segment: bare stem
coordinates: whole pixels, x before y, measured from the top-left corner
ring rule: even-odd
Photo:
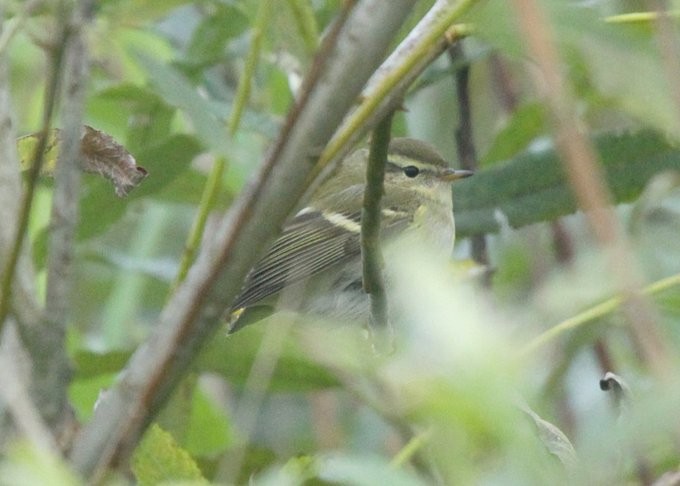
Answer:
[[[463,168],[474,171],[478,170],[478,159],[473,137],[473,130],[472,111],[469,88],[470,66],[469,62],[465,62],[455,73],[455,85],[459,110],[459,124],[455,131],[455,136],[458,158]],[[481,265],[488,266],[489,262],[487,247],[486,235],[481,234],[471,236],[472,258]],[[464,53],[462,49],[462,43],[459,42],[450,46],[448,50],[450,60],[452,65],[464,58]],[[491,282],[491,274],[488,270],[484,276],[484,282],[488,287]]]
[[[2,273],[2,279],[0,283],[0,334],[10,309],[12,289],[16,269],[21,253],[28,226],[35,190],[40,172],[44,161],[44,155],[51,126],[53,113],[56,106],[61,74],[63,69],[65,42],[57,42],[51,52],[51,63],[46,88],[42,125],[26,180],[26,188],[22,198],[19,214],[16,219],[17,223],[13,243],[10,248]]]
[[[388,347],[392,340],[392,330],[389,322],[387,301],[383,275],[384,260],[381,248],[380,232],[381,216],[381,202],[384,191],[384,174],[389,144],[392,119],[392,112],[379,123],[373,132],[366,171],[366,180],[361,219],[361,249],[363,273],[363,287],[365,292],[369,294],[371,314],[369,328],[373,333],[387,331]]]

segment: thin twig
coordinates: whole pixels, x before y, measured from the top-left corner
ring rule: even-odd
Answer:
[[[381,219],[381,202],[384,191],[384,175],[389,145],[392,120],[392,112],[378,124],[373,132],[366,171],[366,183],[364,193],[361,220],[361,251],[363,274],[363,290],[369,294],[370,306],[370,315],[369,330],[373,332],[374,338],[373,345],[378,345],[380,350],[388,349],[392,346],[393,334],[388,315],[388,309],[383,274],[384,259],[381,249],[380,231]],[[387,336],[375,336],[387,331]],[[382,337],[386,338],[384,344]]]
[[[18,336],[14,332],[14,328],[10,327],[6,330],[0,351],[0,381],[2,385],[0,389],[0,401],[4,403],[12,417],[13,422],[20,434],[31,442],[35,447],[53,454],[58,454],[59,450],[49,427],[43,420],[40,413],[30,395],[28,384],[22,379],[29,373],[23,373],[18,365],[19,355],[23,350],[20,345]]]
[[[472,110],[469,89],[470,66],[469,62],[463,62],[459,69],[455,70],[455,85],[459,110],[459,124],[455,131],[455,136],[458,158],[463,168],[475,172],[478,168],[478,160],[473,135]],[[488,268],[489,262],[486,235],[481,234],[471,236],[471,253],[474,261]],[[448,52],[451,64],[455,65],[465,58],[461,42],[449,46]],[[484,284],[489,287],[491,283],[491,272],[487,269],[484,273]]]
[[[389,112],[398,108],[407,90],[419,75],[452,43],[469,34],[469,29],[465,26],[454,25],[471,7],[480,2],[476,0],[437,0],[433,6],[385,61],[371,78],[362,92],[359,105],[355,109],[344,121],[322,153],[318,165],[318,169],[309,176],[313,179],[318,175],[317,171],[328,171],[327,166],[332,165],[346,156],[354,145]],[[310,192],[316,188],[312,184]]]
[[[536,0],[513,0],[528,51],[533,57],[541,70],[546,89],[547,101],[552,117],[557,148],[579,205],[585,212],[596,240],[608,256],[610,271],[620,286],[627,303],[622,309],[630,324],[629,328],[641,360],[646,363],[657,378],[668,378],[673,368],[667,347],[658,330],[656,311],[640,293],[641,279],[634,257],[626,241],[611,207],[609,194],[594,150],[589,140],[580,128],[581,124],[574,110],[575,105],[562,77],[559,57],[546,15]]]
[[[269,27],[270,20],[274,2],[267,2],[261,2],[258,8],[257,16],[251,32],[250,48],[246,57],[244,71],[239,81],[234,99],[233,106],[227,125],[229,135],[233,136],[237,131],[241,121],[242,115],[250,96],[251,86],[253,82],[256,69],[260,58],[264,36]]]
[[[313,8],[308,0],[288,0],[288,3],[291,9],[298,28],[299,33],[305,44],[306,49],[311,53],[317,48],[319,35],[318,32],[318,27]]]
[[[197,214],[189,234],[174,283],[171,287],[172,291],[185,279],[190,267],[193,263],[204,234],[208,216],[213,209],[222,186],[222,178],[228,162],[224,156],[219,156],[214,162],[205,184]],[[244,74],[240,78],[227,126],[228,135],[231,139],[238,130],[246,106],[250,95],[250,89],[261,54],[262,44],[264,33],[268,28],[273,2],[261,2],[259,8],[255,24],[252,30],[250,48],[246,58]]]
[[[22,182],[19,169],[19,160],[16,144],[16,135],[12,118],[12,107],[10,91],[8,60],[7,52],[0,52],[0,221],[4,222],[0,226],[0,268],[4,267],[15,243],[16,218],[20,211],[20,202],[22,198]],[[13,284],[13,291],[12,300],[17,320],[21,329],[33,328],[37,326],[42,314],[34,286],[35,273],[30,263],[30,259],[24,254],[18,261],[19,266]],[[4,27],[0,24],[0,33]]]
[[[22,8],[18,15],[15,16],[7,21],[5,27],[0,33],[0,56],[3,55],[8,48],[13,38],[21,29],[26,21],[37,8],[41,6],[43,2],[42,0],[27,0],[22,6]]]
[[[50,52],[51,64],[47,82],[43,112],[42,127],[39,133],[34,154],[31,160],[31,165],[26,178],[26,188],[23,196],[19,214],[16,219],[17,223],[14,241],[12,245],[2,272],[2,280],[0,284],[0,335],[10,308],[12,286],[18,261],[22,252],[23,243],[27,232],[34,195],[38,179],[44,160],[44,155],[52,122],[52,117],[56,104],[65,49],[64,43],[58,41]]]
[[[621,308],[624,301],[619,295],[608,299],[581,312],[557,324],[531,340],[520,352],[520,356],[525,356],[531,354],[568,331],[576,329],[588,323],[612,313]],[[651,296],[657,294],[674,287],[680,286],[680,274],[676,274],[655,282],[642,288],[640,292],[646,296]]]
[[[185,278],[195,258],[197,252],[202,240],[209,215],[215,205],[222,186],[222,180],[226,165],[226,159],[221,156],[215,159],[205,184],[199,205],[198,212],[194,220],[181,257],[178,272],[173,283],[171,288],[173,292]]]

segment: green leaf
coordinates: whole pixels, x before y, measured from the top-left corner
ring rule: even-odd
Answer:
[[[170,481],[174,482],[181,481],[193,484],[208,484],[197,465],[188,453],[177,444],[172,435],[160,428],[157,424],[153,424],[147,431],[143,439],[134,453],[132,461],[132,470],[139,484],[143,486],[148,485],[155,485],[165,481]]]
[[[494,139],[493,143],[485,155],[480,162],[480,167],[486,167],[500,161],[506,160],[517,155],[520,152],[526,149],[528,145],[540,135],[544,130],[545,123],[544,108],[540,103],[529,103],[518,108],[507,123]]]
[[[14,444],[6,453],[0,465],[0,484],[5,485],[40,486],[48,484],[54,486],[76,486],[83,483],[59,458],[25,444]]]
[[[124,24],[141,25],[158,20],[169,13],[176,8],[184,4],[193,3],[188,0],[103,0],[101,7],[105,13],[118,19],[118,21]]]
[[[207,100],[199,95],[197,89],[177,70],[172,66],[159,62],[151,57],[138,52],[137,57],[144,68],[149,74],[158,91],[168,104],[178,107],[187,115],[193,126],[197,137],[213,150],[224,155],[229,154],[226,132],[226,126],[223,120],[218,119],[218,113],[214,106]]]
[[[607,24],[601,16],[601,8],[573,2],[550,1],[545,3],[553,38],[560,48],[563,59],[572,61],[568,67],[571,75],[580,69],[574,69],[574,61],[584,64],[587,77],[602,99],[658,130],[680,136],[680,121],[671,89],[663,55],[659,51],[657,34],[651,29],[640,29],[633,26]],[[517,11],[510,2],[481,2],[480,8],[473,9],[470,20],[475,23],[475,34],[491,44],[501,52],[511,57],[520,58],[526,56],[524,37],[519,30]],[[594,103],[590,100],[589,107]]]
[[[150,89],[129,83],[123,83],[99,92],[88,101],[88,115],[96,118],[98,127],[105,129],[118,130],[122,127],[127,127],[127,132],[125,138],[125,144],[130,152],[135,153],[150,145],[154,145],[170,136],[173,119],[177,110],[165,103],[163,99]]]
[[[531,418],[536,428],[538,436],[548,451],[559,459],[566,468],[571,469],[575,468],[579,462],[574,447],[566,435],[558,427],[542,418],[537,414],[527,405],[523,404],[520,408]]]
[[[203,188],[207,179],[206,174],[192,168],[185,172],[179,177],[176,178],[154,196],[156,199],[170,202],[175,202],[196,205],[200,203]],[[219,210],[224,210],[230,205],[234,197],[234,193],[225,187],[226,183],[223,180],[223,188],[217,196],[215,203],[215,208]],[[226,178],[231,179],[236,179],[233,172],[229,172]]]
[[[338,484],[362,486],[385,484],[396,486],[414,486],[427,484],[426,482],[407,470],[397,470],[391,467],[388,461],[380,457],[339,455],[329,455],[319,460],[317,465],[319,472],[318,476],[321,480]]]
[[[70,402],[74,409],[79,420],[84,422],[90,420],[93,414],[95,404],[102,393],[113,385],[119,373],[105,373],[102,369],[102,372],[94,376],[81,379],[76,377],[70,385],[68,394]]]
[[[236,385],[243,385],[249,374],[267,326],[262,322],[248,327],[232,335],[219,335],[210,342],[197,361],[196,367],[198,371],[206,371],[219,373]],[[284,346],[271,380],[270,388],[277,391],[306,391],[337,386],[337,380],[326,370],[305,354],[295,332],[291,332],[286,338]]]
[[[192,403],[187,429],[187,434],[184,446],[192,456],[214,456],[224,451],[231,442],[232,438],[229,421],[222,409],[214,404],[201,390],[200,386],[197,386],[193,394]]]
[[[118,350],[100,353],[82,349],[76,352],[73,359],[76,377],[80,379],[92,378],[104,374],[119,372],[127,362],[133,352]]]
[[[577,208],[571,189],[554,148],[524,154],[504,163],[479,172],[473,177],[456,183],[454,187],[454,201],[457,235],[461,237],[499,231],[499,220],[506,219],[510,226],[515,228],[541,221],[549,221],[574,212]],[[615,203],[628,202],[638,197],[651,177],[658,172],[669,169],[680,170],[680,150],[672,146],[663,136],[651,131],[642,131],[634,134],[605,134],[594,137],[594,143],[605,171],[606,179]]]
[[[194,32],[187,50],[186,61],[192,65],[212,64],[225,56],[225,47],[228,40],[243,33],[248,26],[248,19],[239,9],[233,6],[218,4],[215,12],[200,23]]]

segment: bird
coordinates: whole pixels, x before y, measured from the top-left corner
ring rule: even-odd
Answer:
[[[363,291],[361,253],[361,219],[368,149],[363,147],[345,158],[335,172],[312,194],[307,205],[297,212],[262,258],[250,271],[239,294],[228,311],[229,332],[233,333],[271,313],[278,306],[286,307],[287,303],[278,302],[287,289],[304,287],[298,300],[292,309],[302,314],[343,321],[367,321],[369,314],[369,296]],[[447,255],[451,252],[455,237],[451,182],[473,175],[471,171],[453,169],[434,147],[423,141],[411,138],[393,138],[389,144],[384,175],[384,192],[381,203],[381,242],[387,250],[395,242],[411,238]],[[389,266],[389,250],[384,258]]]

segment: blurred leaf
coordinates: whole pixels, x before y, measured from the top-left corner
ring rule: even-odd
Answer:
[[[248,27],[248,19],[240,9],[233,5],[221,4],[215,4],[215,11],[209,16],[203,19],[194,32],[188,47],[185,61],[193,65],[211,64],[221,59],[225,53],[225,47],[228,40],[245,32]]]
[[[235,385],[242,386],[248,377],[267,325],[263,323],[258,323],[231,335],[219,335],[210,342],[200,356],[195,366],[198,371],[207,371],[219,373]],[[297,339],[297,333],[291,332],[287,337],[280,357],[270,383],[270,389],[278,391],[306,391],[337,386],[337,381],[329,372],[307,356],[302,345]]]
[[[479,2],[476,8],[472,9],[467,20],[475,25],[475,36],[481,38],[506,55],[512,58],[521,58],[524,54],[524,45],[518,30],[517,20],[514,7],[511,2]]]
[[[54,129],[49,132],[43,157],[43,164],[41,170],[41,175],[49,176],[53,175],[57,162],[59,151],[59,144],[60,142],[58,129]],[[33,133],[21,137],[17,139],[17,149],[20,161],[22,171],[27,171],[31,166],[39,141],[39,133]]]
[[[191,121],[197,137],[213,150],[224,155],[229,155],[228,140],[226,136],[226,123],[218,118],[218,113],[208,100],[200,96],[196,88],[190,84],[186,78],[177,70],[173,67],[159,62],[155,59],[145,54],[139,53],[138,57],[141,63],[147,71],[161,95],[169,104],[181,108]]]
[[[673,133],[676,137],[680,137],[680,120],[662,57],[653,30],[635,28],[630,26],[609,24],[603,21],[597,2],[563,2],[553,1],[543,2],[550,14],[551,26],[555,41],[562,50],[563,58],[569,60],[580,59],[586,64],[589,78],[602,97],[646,124],[660,131]],[[518,58],[525,56],[523,35],[518,31],[517,12],[510,2],[482,2],[479,8],[473,10],[471,18],[475,23],[475,33],[508,56]]]
[[[663,57],[659,55],[658,40],[653,32],[627,26],[606,24],[599,16],[596,9],[567,8],[554,2],[555,8],[553,16],[556,22],[558,38],[571,47],[575,48],[588,64],[590,77],[602,96],[612,101],[647,125],[654,127],[658,130],[680,137],[680,119],[677,112],[677,105],[673,98]],[[631,69],[634,65],[635,72],[644,73],[644,76],[631,75]]]
[[[454,187],[454,201],[457,235],[462,237],[499,230],[498,217],[506,218],[510,226],[515,228],[541,221],[548,221],[574,212],[577,208],[571,189],[554,148],[526,153],[504,163],[479,172],[473,177],[457,182]],[[680,151],[659,134],[651,131],[643,131],[633,134],[604,134],[595,137],[594,143],[606,174],[606,179],[615,203],[628,202],[638,197],[651,177],[658,172],[671,169],[680,171]]]
[[[500,161],[503,161],[515,156],[520,152],[526,149],[533,140],[544,131],[545,122],[544,107],[538,103],[529,103],[518,108],[512,115],[501,131],[497,134],[492,145],[479,163],[481,167],[486,167]]]
[[[105,13],[115,18],[118,18],[122,23],[134,25],[141,25],[151,21],[155,21],[170,13],[173,9],[185,4],[194,3],[188,0],[103,0],[101,7]]]
[[[192,456],[215,456],[225,450],[232,441],[232,435],[229,421],[223,409],[215,405],[198,386],[194,391],[192,399],[191,410],[187,426],[187,434],[184,446]]]
[[[202,191],[207,179],[206,174],[190,168],[190,169],[172,181],[165,187],[155,195],[155,199],[171,202],[176,202],[195,205],[199,205],[202,195]],[[219,210],[226,209],[232,201],[234,196],[233,192],[228,190],[223,182],[223,189],[217,196],[215,203],[215,208]],[[231,173],[227,177],[234,179]]]
[[[543,419],[525,404],[520,407],[532,420],[537,429],[539,437],[549,452],[558,458],[566,468],[572,470],[577,466],[579,461],[573,446],[565,434],[555,425]]]
[[[102,353],[86,350],[78,350],[73,357],[76,377],[79,379],[85,379],[95,377],[99,375],[119,372],[123,367],[131,356],[132,352],[119,350]]]
[[[338,454],[326,456],[318,460],[318,478],[324,481],[346,485],[369,486],[380,484],[388,484],[392,486],[409,486],[424,485],[428,483],[409,471],[395,469],[390,466],[389,462],[382,458],[373,456],[343,455]]]
[[[139,152],[138,157],[153,175],[140,189],[133,194],[135,198],[143,197],[154,194],[188,170],[192,161],[201,151],[201,147],[195,137],[181,134],[175,134],[158,144],[149,146]],[[202,187],[196,189],[202,191]]]
[[[282,466],[271,467],[262,474],[257,476],[253,482],[254,485],[261,486],[297,485],[298,484],[315,484],[310,481],[316,477],[316,459],[310,456],[302,455],[290,459]]]
[[[87,378],[81,379],[77,377],[72,381],[69,387],[69,400],[74,409],[79,420],[84,422],[89,420],[93,415],[95,405],[100,396],[114,383],[118,375],[118,372],[112,373],[105,373],[102,369],[102,372]]]
[[[0,463],[0,485],[12,486],[16,485],[29,486],[43,486],[48,484],[52,486],[75,486],[83,483],[74,472],[70,470],[64,462],[59,458],[24,444],[20,445],[17,444],[9,450]]]
[[[176,109],[166,104],[160,96],[148,88],[128,83],[122,83],[99,92],[88,101],[88,114],[100,120],[102,124],[110,124],[112,129],[116,127],[127,127],[126,146],[131,152],[135,153],[147,146],[155,144],[171,136],[171,128]]]
[[[153,424],[147,431],[134,453],[132,460],[132,470],[138,483],[143,486],[147,485],[151,486],[167,481],[175,482],[180,481],[184,484],[208,484],[195,462],[187,452],[179,446],[171,435],[160,428],[157,424]]]

